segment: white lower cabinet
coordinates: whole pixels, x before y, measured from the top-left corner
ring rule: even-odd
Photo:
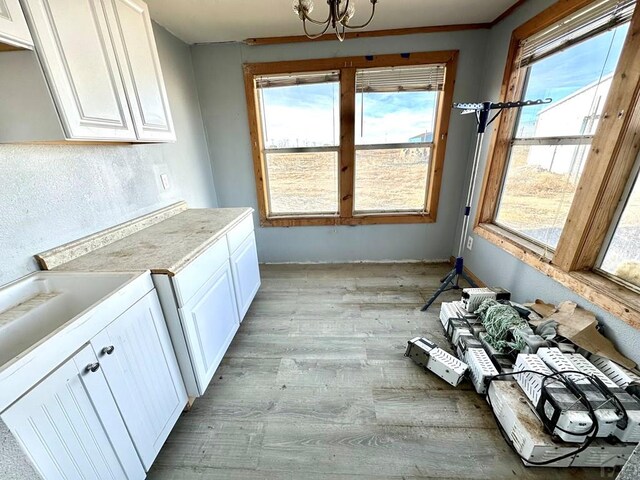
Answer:
[[[179,316],[182,322],[197,385],[198,391],[202,395],[205,391],[235,334],[239,327],[239,322],[231,270],[227,260],[184,306],[178,309]]]
[[[91,340],[90,344],[98,358],[110,388],[138,453],[146,470],[150,468],[187,401],[187,395],[155,291],[148,294]]]
[[[195,398],[204,394],[260,286],[260,275],[252,215],[247,215],[242,218],[222,236],[209,245],[178,271],[171,274],[153,274],[152,278],[158,293],[180,369],[189,397]]]
[[[110,390],[97,358],[91,348],[86,346],[0,415],[29,456],[41,476],[46,479],[58,478],[115,479],[135,480],[145,478],[145,473]]]
[[[238,310],[240,321],[244,318],[261,284],[256,245],[254,232],[251,232],[241,245],[231,255],[230,259],[232,270]]]

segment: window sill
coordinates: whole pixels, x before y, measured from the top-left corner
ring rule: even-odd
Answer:
[[[544,250],[538,246],[520,238],[492,224],[478,224],[473,232],[497,246],[566,287],[595,305],[610,313],[635,328],[640,328],[640,295],[596,273],[589,271],[577,271],[567,272],[552,264],[549,259],[544,257]]]
[[[349,217],[342,217],[335,215],[313,216],[303,217],[299,216],[291,217],[283,216],[260,218],[260,224],[263,227],[285,227],[308,226],[349,226],[364,225],[387,224],[400,224],[433,223],[436,221],[436,216],[428,213],[420,214],[400,213],[402,214],[379,214],[357,215]]]

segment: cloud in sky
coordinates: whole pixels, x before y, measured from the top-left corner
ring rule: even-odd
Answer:
[[[435,115],[435,107],[437,96],[436,92],[404,92],[400,93],[372,93],[358,94],[356,98],[356,144],[385,143],[397,143],[408,142],[410,138],[426,132],[432,133],[434,129]],[[361,124],[363,96],[364,98],[364,123]]]
[[[319,84],[269,88],[262,90],[263,111],[265,132],[267,146],[291,147],[299,146],[337,145],[339,141],[339,87],[337,83]],[[410,138],[425,132],[433,132],[436,100],[437,96],[436,92],[404,92],[400,93],[368,93],[364,95],[364,136],[361,136],[361,120],[362,94],[358,94],[356,100],[356,142],[360,144],[367,143],[388,143],[407,142]]]
[[[328,83],[268,88],[262,90],[266,145],[284,147],[331,145],[339,145],[339,83]],[[542,60],[532,66],[525,99],[552,98],[555,102],[588,85],[597,81],[601,74],[605,75],[614,71],[628,28],[627,24],[576,45],[560,53]],[[361,105],[363,93],[356,96],[356,144],[408,142],[410,138],[425,132],[433,132],[436,100],[436,92],[404,92],[400,93],[364,93],[364,128],[361,132]],[[530,134],[533,130],[538,112],[546,106],[522,108],[520,126],[524,134]]]
[[[337,145],[339,141],[339,83],[325,83],[321,84],[268,88],[262,90],[264,128],[267,146],[277,146],[281,147]]]
[[[597,82],[601,74],[605,76],[614,70],[621,52],[623,43],[628,29],[628,23],[615,29],[601,34],[561,52],[535,63],[531,68],[530,76],[525,95],[525,99],[551,98],[555,102],[590,84]],[[549,105],[535,107],[527,107],[522,109],[521,126],[527,124],[527,130],[531,130],[535,123],[538,112]]]

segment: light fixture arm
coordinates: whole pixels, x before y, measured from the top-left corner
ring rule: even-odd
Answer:
[[[349,22],[354,15],[355,11],[354,6],[355,0],[327,0],[329,11],[326,20],[320,21],[309,16],[313,9],[313,0],[294,0],[293,9],[302,22],[305,35],[311,39],[315,39],[326,33],[329,27],[333,28],[339,41],[343,41],[346,35],[347,29],[359,29],[364,28],[372,22],[376,11],[376,6],[379,0],[369,0],[372,6],[370,16],[366,22],[360,25],[350,25]],[[307,21],[314,24],[324,26],[322,32],[318,34],[312,34],[307,29]]]
[[[323,21],[319,21],[314,19],[310,17],[306,10],[301,10],[300,13],[301,18],[303,22],[306,20],[318,25],[324,25],[329,23],[331,18],[331,12],[328,13],[327,19]]]
[[[338,3],[336,8],[337,8],[339,16],[338,21],[340,23],[342,23],[348,12],[348,8],[350,3],[350,0],[346,0],[346,2],[344,8],[342,12],[339,12],[339,5]]]
[[[371,0],[372,5],[372,9],[371,14],[368,20],[364,23],[360,25],[356,25],[354,26],[347,24],[345,26],[350,29],[359,29],[364,28],[370,24],[374,17],[376,8],[377,0]]]
[[[303,29],[305,33],[305,34],[308,38],[313,40],[318,38],[326,33],[331,23],[327,21],[325,25],[323,30],[320,33],[316,34],[311,34],[308,32],[305,20],[303,18]]]

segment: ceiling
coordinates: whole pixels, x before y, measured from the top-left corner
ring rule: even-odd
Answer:
[[[187,43],[201,43],[239,41],[249,38],[297,35],[302,34],[302,25],[291,9],[294,0],[147,0],[152,18]],[[490,22],[516,2],[516,0],[378,0],[376,15],[367,30]],[[354,23],[368,18],[371,6],[368,0],[355,0],[356,12]],[[314,18],[326,18],[328,10],[325,0],[315,0]]]

